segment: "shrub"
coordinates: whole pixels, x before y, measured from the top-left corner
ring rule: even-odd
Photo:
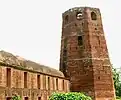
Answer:
[[[49,100],[92,100],[91,97],[88,96],[83,93],[74,92],[70,92],[68,93],[53,93],[49,98]]]
[[[13,97],[12,95],[12,100],[21,100],[21,97],[18,95],[14,95]]]
[[[121,97],[117,96],[116,99],[117,100],[121,100]]]

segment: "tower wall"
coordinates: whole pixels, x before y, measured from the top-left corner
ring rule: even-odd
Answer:
[[[60,64],[60,70],[64,73],[65,77],[71,78],[70,79],[71,84],[70,85],[71,91],[82,91],[87,93],[92,96],[95,100],[105,100],[114,98],[115,94],[114,93],[114,88],[113,84],[111,68],[111,64],[109,59],[107,47],[105,38],[103,28],[100,11],[98,8],[82,7],[76,7],[78,8],[73,8],[63,13],[63,21],[62,30],[61,45]]]

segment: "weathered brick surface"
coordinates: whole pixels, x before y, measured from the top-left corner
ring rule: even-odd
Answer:
[[[59,77],[46,74],[31,72],[29,71],[16,69],[8,66],[0,66],[0,76],[1,74],[0,79],[1,79],[0,82],[0,100],[6,100],[7,97],[10,97],[14,95],[14,94],[18,94],[18,95],[22,96],[22,100],[24,100],[25,97],[28,97],[29,99],[30,100],[38,100],[38,96],[39,97],[43,98],[40,100],[47,100],[48,97],[49,99],[49,94],[50,96],[53,92],[57,91],[61,92],[65,92],[69,91],[69,88],[70,87],[66,87],[67,89],[62,90],[62,80],[64,80],[66,85],[69,84],[69,81],[66,79],[62,77]],[[7,87],[7,75],[6,71],[7,73],[7,68],[11,69],[11,87]],[[24,72],[27,72],[27,88],[24,88]],[[40,89],[38,89],[37,84],[37,75],[40,75]],[[55,80],[58,79],[58,90],[57,90],[55,81],[53,80]],[[49,82],[51,83],[48,83],[48,76],[50,80]],[[49,90],[48,85],[50,85],[50,89]]]
[[[41,89],[44,89],[44,85],[43,82],[44,84],[43,79],[43,75],[40,75],[40,81],[41,79],[40,86],[41,84]]]
[[[94,98],[94,100],[98,100],[98,98],[100,98],[99,100],[109,100],[109,98],[113,99],[115,96],[113,82],[112,78],[111,65],[108,54],[108,52],[105,38],[103,28],[100,12],[98,8],[82,7],[76,7],[78,8],[73,8],[63,13],[63,19],[62,32],[61,45],[60,64],[60,69],[64,74],[66,77],[70,78],[70,81],[71,91],[82,91],[86,92]],[[81,39],[82,37],[81,41],[81,45],[80,45],[78,40],[80,35]]]
[[[53,90],[53,77],[50,77],[50,90]]]

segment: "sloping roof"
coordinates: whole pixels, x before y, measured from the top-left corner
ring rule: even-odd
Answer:
[[[53,68],[51,68],[47,66],[41,65],[35,62],[28,60],[25,59],[18,56],[16,56],[8,52],[2,50],[1,52],[0,50],[0,62],[5,64],[13,66],[17,66],[18,68],[18,66],[26,69],[32,70],[43,73],[56,76],[63,77],[64,77],[63,73],[60,71]]]

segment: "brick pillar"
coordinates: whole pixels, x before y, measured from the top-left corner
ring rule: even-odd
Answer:
[[[41,82],[40,80],[41,89],[44,89],[44,84],[43,75],[41,73],[40,78]]]

